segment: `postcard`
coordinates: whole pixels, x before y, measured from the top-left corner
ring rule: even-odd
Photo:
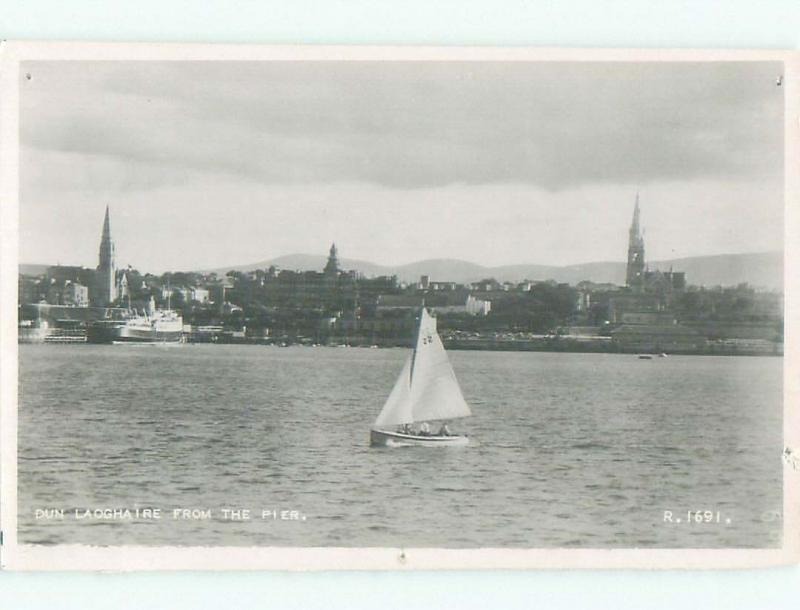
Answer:
[[[732,51],[21,43],[3,44],[0,131],[1,326],[0,413],[2,568],[20,570],[640,568],[754,567],[797,562],[800,458],[798,359],[798,53],[778,51]]]

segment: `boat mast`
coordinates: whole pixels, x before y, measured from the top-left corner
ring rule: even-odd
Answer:
[[[414,342],[411,359],[411,365],[409,373],[409,386],[412,383],[414,374],[414,369],[417,352],[417,348],[421,331],[423,317],[425,310],[425,301],[423,296],[417,327],[417,332],[415,333]]]

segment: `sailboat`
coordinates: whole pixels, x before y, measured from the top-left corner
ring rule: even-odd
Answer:
[[[444,423],[437,432],[427,433],[428,421],[443,421],[471,416],[471,411],[464,398],[436,328],[436,321],[422,305],[414,348],[407,360],[383,408],[371,429],[370,437],[371,445],[388,447],[405,446],[459,446],[468,445],[468,436],[451,434]],[[421,424],[421,429],[414,430],[415,424]]]

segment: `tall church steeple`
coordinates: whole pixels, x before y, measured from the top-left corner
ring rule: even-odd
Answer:
[[[112,303],[116,300],[116,279],[115,250],[114,243],[111,237],[109,207],[106,205],[105,215],[99,251],[99,260],[95,278],[96,284],[95,288],[96,300],[96,305],[101,306],[106,306]]]
[[[329,256],[323,272],[327,275],[337,275],[339,271],[339,265],[335,243],[332,243],[329,252]]]
[[[644,241],[640,229],[640,218],[639,195],[637,191],[633,218],[629,232],[629,239],[626,278],[626,286],[639,290],[642,286],[645,261]]]

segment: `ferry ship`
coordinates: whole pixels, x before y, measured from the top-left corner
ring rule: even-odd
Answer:
[[[89,325],[87,340],[92,343],[126,343],[130,342],[147,343],[177,343],[183,340],[183,320],[181,315],[175,311],[169,309],[163,310],[156,310],[152,298],[144,315],[138,315],[127,320],[115,321],[99,321]]]
[[[123,325],[116,328],[111,341],[115,342],[178,342],[182,341],[183,319],[177,312],[170,310],[158,310],[149,315],[140,316],[129,320]]]

